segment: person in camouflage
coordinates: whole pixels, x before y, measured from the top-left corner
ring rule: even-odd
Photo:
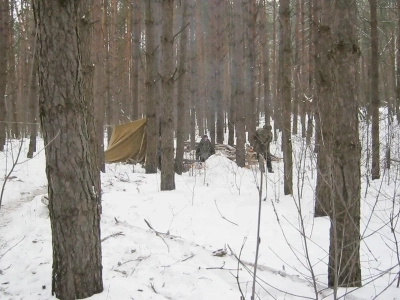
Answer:
[[[263,128],[259,128],[254,135],[254,144],[253,149],[257,154],[257,158],[258,160],[260,154],[264,156],[264,157],[267,161],[267,168],[269,173],[273,173],[272,166],[270,150],[270,144],[272,140],[273,136],[272,131],[272,126],[270,125],[264,125]]]
[[[209,157],[214,154],[215,154],[215,149],[213,145],[210,140],[209,140],[207,135],[204,135],[201,140],[196,150],[196,159],[198,159],[203,162]]]

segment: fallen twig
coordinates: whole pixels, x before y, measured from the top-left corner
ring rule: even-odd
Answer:
[[[171,267],[171,266],[180,262],[183,262],[188,260],[194,257],[195,256],[193,253],[188,257],[179,261],[176,261],[176,262],[169,265],[165,265],[161,267]]]
[[[122,263],[120,262],[118,262],[118,267],[123,265],[129,262],[136,261],[134,260],[128,260]]]
[[[153,283],[150,283],[152,290],[157,294],[158,294],[157,291],[156,291]]]
[[[244,300],[245,298],[245,297],[241,288],[239,280],[239,270],[241,270],[239,266],[240,266],[241,258],[242,251],[246,242],[247,238],[246,236],[244,239],[239,253],[239,257],[237,257],[235,253],[232,250],[229,245],[227,245],[231,252],[235,257],[237,260],[237,267],[236,271],[237,273],[235,277],[232,273],[231,273],[235,278],[237,283],[238,288],[241,294],[241,300]]]
[[[217,205],[217,203],[215,199],[214,198],[215,205],[221,217],[232,224],[236,225],[237,226],[239,225],[229,220],[222,215]]]
[[[112,237],[123,235],[124,235],[123,232],[119,232],[112,234],[102,239],[101,238],[101,242],[102,242]]]
[[[166,236],[171,239],[177,238],[182,239],[182,238],[178,236],[172,235],[168,232],[166,233],[160,232],[154,229],[149,222],[145,219],[144,220],[148,227],[152,230],[157,234],[161,235]]]
[[[130,276],[131,276],[142,261],[150,257],[152,255],[147,255],[149,256],[142,257],[142,256],[137,258],[137,259],[134,260],[139,262],[138,263],[135,268],[133,268],[131,273]]]
[[[13,246],[6,251],[0,256],[0,261],[4,256],[4,255],[14,248],[15,247],[21,242],[22,242],[23,239],[24,241],[25,235],[22,239]]]
[[[162,235],[166,235],[169,236],[169,235],[164,233],[164,234],[157,231],[156,231],[146,219],[144,219],[145,222],[149,228],[155,232],[158,237],[160,237],[167,247],[169,253],[169,248],[168,244],[167,244],[162,236]]]

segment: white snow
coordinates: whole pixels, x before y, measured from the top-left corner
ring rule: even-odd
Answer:
[[[246,267],[252,272],[255,255],[260,174],[258,167],[241,168],[218,152],[201,166],[197,165],[181,176],[175,175],[176,191],[160,191],[160,174],[146,174],[140,165],[111,164],[106,166],[106,173],[102,175],[102,213],[101,220],[104,291],[89,298],[94,300],[147,299],[206,300],[215,299],[241,299],[236,279],[238,273],[240,285],[246,299],[250,299],[252,279]],[[284,196],[283,191],[283,162],[273,162],[274,174],[268,174],[267,187],[263,185],[263,199],[267,188],[266,201],[262,201],[261,232],[257,293],[260,299],[316,299],[310,275],[300,221],[303,220],[309,258],[318,282],[319,299],[333,299],[332,290],[326,288],[330,222],[328,218],[313,218],[313,205],[316,176],[316,157],[311,148],[305,146],[302,139],[293,138],[295,170],[294,179],[294,196]],[[25,159],[29,141],[25,140],[20,159],[5,187],[0,215],[0,299],[56,299],[51,294],[52,251],[50,221],[47,208],[42,202],[42,196],[46,194],[45,156],[41,139],[35,158],[29,160]],[[399,270],[395,237],[389,228],[391,213],[398,222],[399,207],[397,181],[398,169],[396,165],[382,174],[382,180],[369,181],[369,187],[364,174],[362,189],[362,228],[361,260],[364,286],[342,298],[351,299],[400,299],[396,278]],[[1,186],[10,169],[18,151],[19,141],[7,143],[7,151],[0,153]],[[238,255],[242,249],[241,258],[246,266],[239,265],[230,249]],[[281,157],[280,144],[274,144],[272,148],[274,154]],[[227,250],[225,257],[214,256],[213,251]],[[339,289],[340,296],[352,290]],[[145,220],[157,231],[159,236],[146,224]],[[396,239],[400,226],[396,223]]]

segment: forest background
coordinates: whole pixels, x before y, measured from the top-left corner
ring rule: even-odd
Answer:
[[[54,139],[66,129],[75,129],[64,120],[64,127],[56,128],[58,114],[79,112],[77,129],[85,125],[89,138],[83,148],[92,150],[93,164],[104,171],[104,136],[110,138],[112,126],[143,117],[147,117],[147,157],[145,168],[148,174],[157,172],[157,147],[161,128],[162,165],[161,190],[175,190],[175,173],[182,174],[185,141],[189,140],[193,150],[197,136],[208,133],[213,143],[228,144],[236,148],[235,161],[239,167],[245,167],[246,143],[252,144],[261,114],[267,124],[273,123],[275,140],[282,137],[284,195],[293,194],[293,169],[292,136],[299,136],[318,153],[315,216],[329,216],[332,220],[328,286],[361,286],[361,278],[358,240],[360,219],[361,151],[359,124],[360,119],[371,129],[365,147],[368,154],[365,162],[368,179],[380,179],[382,167],[387,169],[398,160],[392,147],[392,124],[400,119],[400,1],[321,1],[317,0],[245,1],[83,1],[75,6],[72,0],[55,5],[54,15],[46,15],[46,1],[23,1],[1,0],[0,5],[0,97],[0,150],[4,150],[7,140],[30,136],[30,146],[27,156],[32,158],[35,151],[40,118],[48,155],[47,163],[51,164]],[[80,86],[78,101],[72,107],[49,100],[49,92],[57,93],[65,86],[49,83],[46,76],[56,69],[49,62],[56,62],[64,68],[58,71],[78,71],[78,80],[66,82],[67,90],[76,83]],[[77,29],[78,62],[83,64],[71,69],[61,46],[70,46],[61,38],[70,37],[69,27]],[[56,23],[63,25],[61,29],[49,26],[59,15],[75,22]],[[381,138],[379,125],[382,118],[387,119],[387,134]],[[60,39],[60,49],[48,44],[46,37]],[[92,186],[99,188],[96,176]],[[63,5],[71,9],[63,14]],[[55,171],[47,165],[49,172]]]

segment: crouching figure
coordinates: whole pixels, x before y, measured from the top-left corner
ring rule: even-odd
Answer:
[[[263,128],[259,128],[254,135],[254,142],[253,149],[257,154],[257,158],[258,160],[260,154],[266,159],[267,163],[267,168],[269,173],[273,173],[272,166],[270,150],[270,144],[272,140],[273,137],[272,132],[272,126],[270,125],[264,125]]]
[[[196,159],[197,159],[203,162],[207,159],[212,155],[215,154],[215,150],[214,146],[208,138],[208,136],[206,135],[204,135],[201,140],[196,150]]]

